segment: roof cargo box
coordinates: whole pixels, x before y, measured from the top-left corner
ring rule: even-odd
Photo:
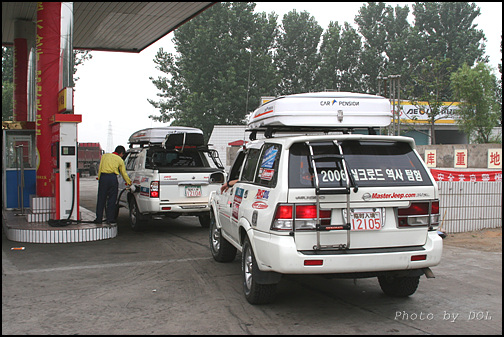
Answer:
[[[329,129],[383,127],[390,125],[392,114],[389,100],[383,97],[374,95],[342,92],[316,92],[290,95],[277,98],[262,105],[251,114],[248,124],[249,130],[263,130],[270,127],[277,128],[324,128]]]
[[[196,147],[204,145],[204,138],[202,133],[186,132],[188,133],[175,133],[167,134],[163,146],[168,149],[170,148],[187,147]]]
[[[196,139],[198,140],[194,140],[202,145],[203,139],[203,134],[202,130],[195,128],[186,127],[170,126],[172,127],[167,127],[149,128],[140,130],[136,132],[131,135],[128,142],[130,144],[130,148],[134,144],[157,144],[162,145],[167,139],[169,135],[177,135],[172,142],[176,139],[182,141],[186,138]],[[191,137],[182,136],[185,134],[191,134]]]

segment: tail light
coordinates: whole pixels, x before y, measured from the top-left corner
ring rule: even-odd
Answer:
[[[277,208],[271,228],[273,230],[291,230],[294,228],[297,230],[312,230],[316,229],[317,217],[317,206],[314,204],[304,204],[300,205],[292,204],[279,204]],[[325,226],[330,225],[331,215],[331,210],[319,210],[319,217],[321,225]]]
[[[429,226],[433,228],[438,226],[439,222],[439,201],[437,200],[426,202],[414,202],[407,208],[398,208],[398,227],[403,228],[421,226]]]
[[[278,205],[273,223],[271,227],[271,229],[278,230],[292,230],[293,226],[293,210],[294,206],[292,205]]]
[[[150,184],[150,197],[153,198],[159,198],[159,181],[152,181]]]

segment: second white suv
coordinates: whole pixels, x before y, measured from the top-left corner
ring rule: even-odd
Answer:
[[[208,148],[203,142],[203,134],[200,129],[181,127],[163,127],[138,130],[129,139],[130,147],[127,151],[125,162],[126,170],[134,187],[126,193],[121,193],[118,202],[118,206],[128,208],[132,230],[140,231],[149,219],[175,218],[182,215],[198,216],[201,226],[208,227],[210,220],[208,198],[211,193],[218,190],[225,177],[217,151]],[[125,185],[120,176],[120,189]]]

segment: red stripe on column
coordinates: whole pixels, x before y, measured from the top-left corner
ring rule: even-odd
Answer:
[[[38,155],[38,162],[36,182],[37,195],[40,197],[52,196],[52,185],[54,185],[51,155],[51,129],[50,122],[51,118],[57,111],[58,84],[59,74],[60,40],[61,2],[37,2],[37,26],[36,45],[37,63],[36,86],[36,140]]]

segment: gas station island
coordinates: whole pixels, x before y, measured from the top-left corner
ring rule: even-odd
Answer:
[[[8,239],[19,242],[52,243],[82,242],[113,238],[118,234],[116,225],[97,225],[91,223],[95,215],[79,206],[78,139],[78,126],[86,117],[75,113],[73,102],[73,49],[132,52],[139,52],[214,4],[210,2],[187,3],[181,2],[116,2],[112,3],[32,2],[2,2],[2,46],[14,46],[14,98],[13,121],[2,121],[2,175],[3,225]],[[124,40],[124,27],[136,33],[134,38]]]

